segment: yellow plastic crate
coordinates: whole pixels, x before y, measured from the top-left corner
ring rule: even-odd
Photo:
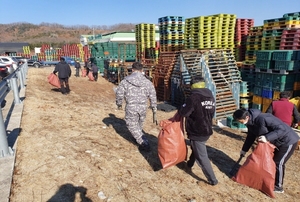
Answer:
[[[295,97],[289,100],[289,101],[294,104],[295,104],[298,110],[299,110],[300,106],[300,97]]]
[[[262,104],[263,103],[262,98],[261,96],[253,95],[252,100],[253,103],[258,104]]]

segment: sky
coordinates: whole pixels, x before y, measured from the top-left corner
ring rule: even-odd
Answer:
[[[259,26],[263,25],[263,21],[268,19],[281,18],[284,14],[289,13],[300,12],[300,0],[217,0],[0,0],[1,4],[0,11],[0,24],[6,24],[22,22],[32,23],[37,25],[41,23],[55,23],[67,26],[84,25],[91,27],[104,25],[109,26],[121,23],[129,23],[136,24],[143,23],[158,24],[158,19],[167,16],[180,16],[186,18],[219,14],[235,14],[237,18],[254,19],[254,25]]]

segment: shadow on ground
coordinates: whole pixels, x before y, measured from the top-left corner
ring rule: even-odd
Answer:
[[[106,126],[112,125],[118,135],[119,135],[129,142],[137,146],[138,148],[138,145],[135,140],[132,136],[130,132],[127,128],[125,120],[119,118],[114,115],[115,114],[110,113],[108,118],[107,117],[102,120],[104,124],[108,125]],[[162,168],[158,155],[157,149],[158,141],[156,136],[146,133],[143,131],[151,146],[151,150],[150,152],[142,151],[140,149],[140,152],[147,161],[153,170],[156,171],[162,169]]]
[[[67,183],[68,184],[61,185],[57,192],[56,191],[55,195],[50,198],[47,202],[74,202],[76,197],[76,193],[80,193],[79,194],[81,201],[82,202],[92,202],[92,200],[90,198],[86,197],[87,191],[88,190],[84,187],[80,186],[75,186],[71,184]]]

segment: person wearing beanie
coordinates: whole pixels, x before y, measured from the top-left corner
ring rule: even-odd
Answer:
[[[210,89],[205,88],[205,79],[201,76],[194,76],[191,81],[191,93],[182,106],[178,111],[178,113],[181,117],[185,117],[185,127],[187,134],[188,138],[190,141],[192,152],[188,161],[187,162],[187,166],[191,169],[196,161],[199,166],[202,170],[208,181],[208,184],[213,185],[213,186],[218,184],[218,180],[217,180],[211,165],[207,152],[206,143],[210,137],[213,133],[212,127],[213,119],[215,112],[215,99]]]

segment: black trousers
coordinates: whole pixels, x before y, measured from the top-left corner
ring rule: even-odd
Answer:
[[[64,94],[71,92],[70,91],[69,84],[68,80],[70,79],[68,78],[59,78],[60,83],[61,87],[61,93]]]
[[[206,145],[206,140],[202,141],[198,141],[190,140],[192,152],[189,160],[191,165],[193,165],[195,161],[196,161],[198,165],[202,170],[202,171],[206,177],[209,182],[213,183],[217,181],[216,177],[212,168],[210,161],[208,157]]]
[[[80,68],[76,68],[76,72],[75,76],[78,77],[79,77],[79,72]]]
[[[98,77],[98,72],[94,73],[93,71],[93,76],[95,81],[97,81]]]
[[[275,149],[273,159],[276,165],[276,170],[275,183],[275,187],[280,188],[284,187],[283,186],[283,182],[285,171],[285,164],[289,159],[292,155],[294,151],[297,147],[298,146],[298,142],[294,143],[296,144],[290,145],[284,145],[279,147]]]

